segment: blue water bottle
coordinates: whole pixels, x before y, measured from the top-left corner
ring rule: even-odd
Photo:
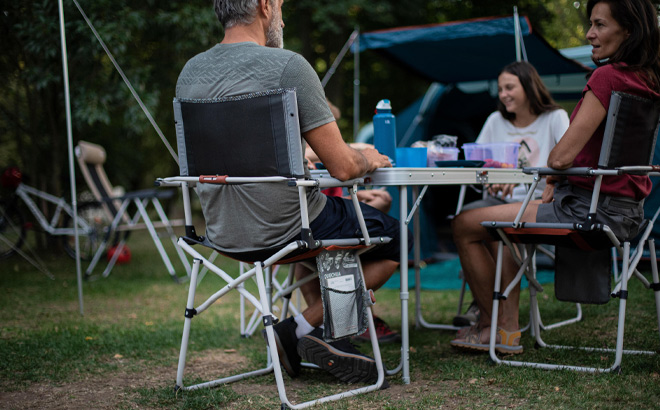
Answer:
[[[389,157],[393,167],[395,164],[396,135],[396,126],[395,117],[392,113],[391,103],[389,99],[384,99],[379,101],[376,107],[376,113],[373,118],[374,134],[374,146],[380,153]]]

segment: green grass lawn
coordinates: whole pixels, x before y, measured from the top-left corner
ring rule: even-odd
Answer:
[[[206,409],[211,408],[252,409],[280,408],[273,377],[269,375],[213,389],[173,393],[188,285],[176,285],[169,277],[149,238],[139,233],[131,237],[132,262],[116,267],[108,278],[84,283],[84,317],[79,314],[74,260],[56,251],[41,256],[56,279],[51,280],[18,257],[0,261],[1,314],[0,347],[0,403],[2,408],[88,408]],[[460,353],[449,346],[453,332],[416,328],[413,315],[414,293],[410,292],[410,356],[411,384],[403,385],[400,374],[388,377],[390,389],[321,406],[328,409],[459,409],[513,408],[528,409],[617,409],[623,407],[640,409],[660,407],[660,356],[623,356],[622,374],[591,374],[496,366],[484,355]],[[228,375],[231,371],[252,369],[265,364],[265,345],[258,332],[249,339],[240,338],[238,296],[231,294],[194,319],[185,384]],[[584,306],[584,322],[543,333],[546,342],[610,347],[614,345],[618,299],[603,306]],[[660,343],[652,293],[635,280],[631,282],[627,314],[625,347],[658,350]],[[525,332],[522,341],[526,352],[519,358],[534,361],[555,361],[602,366],[611,364],[614,355],[535,349],[533,339]],[[345,388],[329,375],[306,369],[302,377],[294,381],[284,376],[296,402]],[[448,323],[455,314],[459,291],[425,291],[422,296],[427,321]],[[376,313],[400,330],[399,291],[382,290],[377,293]],[[574,315],[575,305],[555,301],[550,284],[540,299],[545,324]],[[224,284],[214,274],[207,274],[199,287],[199,294],[210,295]],[[381,350],[388,368],[399,365],[400,345],[383,345]],[[523,290],[521,308],[522,323],[528,309],[527,292]],[[221,264],[230,272],[236,272],[238,263],[223,260]]]

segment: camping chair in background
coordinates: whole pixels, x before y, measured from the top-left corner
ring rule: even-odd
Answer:
[[[355,193],[357,186],[362,180],[348,181],[337,185],[350,187],[352,199],[360,220],[363,236],[359,238],[328,240],[315,240],[310,230],[307,209],[307,190],[325,186],[328,182],[305,178],[302,148],[295,91],[282,89],[212,100],[196,100],[174,99],[174,107],[181,176],[159,179],[156,183],[165,186],[181,186],[183,195],[186,225],[186,236],[179,239],[178,245],[194,259],[188,295],[175,390],[192,390],[220,385],[273,372],[283,408],[300,408],[378,390],[384,382],[385,373],[382,363],[371,310],[372,301],[364,285],[361,268],[353,295],[356,303],[364,304],[364,316],[369,329],[378,376],[374,384],[294,405],[288,400],[277,349],[267,349],[268,361],[265,368],[190,386],[185,386],[183,380],[192,319],[205,311],[216,301],[232,290],[236,290],[259,311],[269,346],[275,346],[274,324],[279,320],[271,311],[272,296],[267,290],[269,277],[264,271],[277,265],[312,258],[324,249],[337,249],[360,248],[359,253],[380,242],[388,242],[389,238],[369,238]],[[301,240],[293,240],[285,245],[265,248],[250,254],[238,254],[219,249],[205,237],[196,234],[192,221],[189,188],[208,183],[215,184],[272,184],[283,189],[296,190],[300,202]],[[235,277],[229,275],[195,250],[193,246],[208,247],[223,255],[252,264],[253,268]],[[202,266],[219,276],[227,284],[195,308],[196,289],[193,285]],[[288,297],[295,288],[318,276],[310,275],[280,292]],[[241,284],[253,277],[257,284],[258,293],[255,297]],[[286,318],[289,298],[285,298],[281,319]],[[292,284],[293,272],[291,268],[286,284]]]
[[[113,187],[106,175],[103,165],[106,159],[106,151],[99,145],[80,140],[75,149],[77,160],[85,180],[96,201],[101,204],[105,219],[111,222],[108,227],[102,242],[94,255],[85,273],[85,279],[93,278],[92,272],[109,246],[116,245],[115,251],[102,274],[106,278],[110,273],[122,251],[129,234],[133,230],[147,229],[172,279],[177,283],[187,280],[190,273],[191,267],[184,253],[176,245],[177,239],[172,227],[184,225],[182,220],[169,220],[159,200],[173,197],[175,192],[171,190],[150,189],[131,192],[119,196],[113,195]],[[172,242],[185,269],[187,276],[178,276],[161,242],[157,229],[164,229]],[[153,221],[146,210],[150,202],[159,217],[159,221]],[[132,204],[135,208],[134,215],[129,214],[133,211]]]
[[[657,136],[660,113],[660,103],[614,91],[611,97],[598,168],[574,168],[563,170],[556,170],[548,168],[531,168],[523,170],[535,176],[532,190],[544,175],[576,175],[596,178],[588,219],[571,223],[525,223],[520,221],[531,196],[527,197],[514,222],[486,222],[482,223],[499,242],[493,302],[493,312],[498,312],[499,300],[504,299],[525,273],[531,284],[534,280],[534,270],[526,269],[531,265],[537,243],[556,245],[556,271],[555,282],[556,296],[558,300],[598,304],[606,303],[611,298],[619,297],[619,304],[616,349],[548,345],[541,339],[538,315],[532,315],[532,325],[538,346],[565,349],[574,348],[592,352],[612,352],[616,355],[611,367],[597,367],[504,360],[497,357],[495,350],[497,323],[497,314],[492,317],[490,340],[490,356],[496,363],[517,366],[527,366],[548,369],[565,369],[587,372],[619,372],[623,354],[655,354],[655,351],[623,350],[623,340],[629,279],[634,275],[647,287],[655,292],[656,312],[660,321],[660,286],[654,248],[651,252],[652,284],[636,269],[658,213],[641,228],[642,234],[635,250],[631,252],[630,238],[624,238],[623,243],[613,234],[610,226],[594,223],[603,176],[628,174],[645,175],[658,172],[660,167],[651,165]],[[521,267],[511,284],[501,293],[501,257],[504,245],[510,246],[515,243],[524,244],[527,249],[526,257],[519,261]],[[615,247],[624,260],[616,287],[611,292],[612,265],[610,247]],[[536,313],[537,302],[535,293],[530,293],[531,305]],[[651,240],[648,246],[655,248]]]

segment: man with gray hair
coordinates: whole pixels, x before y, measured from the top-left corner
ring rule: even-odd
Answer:
[[[301,55],[283,49],[282,0],[214,0],[215,11],[225,30],[223,41],[193,58],[183,68],[176,85],[176,96],[180,98],[203,99],[223,97],[283,88],[296,88],[300,127],[303,139],[315,152],[333,177],[344,180],[360,177],[378,168],[391,166],[388,158],[371,147],[357,152],[344,142],[327,102],[317,74]],[[270,187],[245,185],[223,186],[201,184],[198,191],[207,225],[206,235],[219,249],[231,252],[252,252],[262,248],[280,245],[300,237],[301,222],[298,216],[298,190],[286,190]],[[294,378],[300,371],[301,357],[320,366],[345,382],[375,382],[377,375],[375,360],[362,354],[346,340],[326,344],[322,336],[323,310],[319,284],[301,287],[308,307],[299,315],[279,322],[274,327],[280,361],[288,374]],[[367,289],[376,290],[386,282],[398,266],[400,249],[398,220],[362,203],[362,210],[371,236],[390,236],[393,240],[389,244],[377,247],[361,256]],[[308,195],[310,226],[315,238],[345,238],[362,236],[351,201],[337,197],[328,197],[313,189]]]

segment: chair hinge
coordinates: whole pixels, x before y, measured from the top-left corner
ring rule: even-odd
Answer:
[[[307,229],[303,228],[302,230],[301,228],[301,235],[302,241],[306,243],[309,250],[310,249],[316,249],[320,247],[320,242],[314,240],[313,235],[311,229],[307,228]]]
[[[626,291],[621,290],[621,291],[614,293],[611,294],[611,296],[615,298],[619,298],[622,300],[627,300],[628,298],[628,293],[627,289]]]
[[[507,298],[503,293],[499,292],[493,292],[493,300],[506,300]]]
[[[650,285],[650,289],[654,291],[660,291],[660,283],[651,283]]]
[[[191,309],[186,308],[185,313],[185,317],[188,318],[192,319],[197,313],[196,309],[193,308]]]
[[[278,318],[277,318],[272,315],[270,315],[262,317],[262,319],[264,326],[272,326],[278,322],[279,321]]]

